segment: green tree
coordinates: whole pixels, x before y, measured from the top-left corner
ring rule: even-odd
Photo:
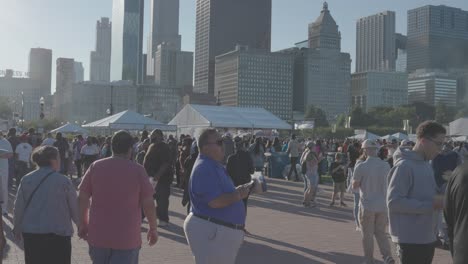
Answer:
[[[457,114],[456,113],[455,119],[461,118],[468,117],[468,107],[467,107],[460,109]]]
[[[9,100],[6,97],[0,96],[0,118],[3,119],[7,119],[5,120],[11,119],[13,114]]]
[[[436,110],[435,116],[435,120],[440,123],[445,124],[447,124],[455,119],[456,112],[456,108],[452,107],[449,107],[445,104],[441,102],[440,102],[436,105],[435,112]]]
[[[356,128],[366,128],[375,124],[375,121],[373,117],[367,113],[363,111],[361,107],[355,107],[351,112],[351,127]]]
[[[313,119],[315,122],[315,127],[328,127],[329,125],[325,112],[321,109],[312,105],[311,105],[307,107],[307,110],[305,116],[306,119]]]
[[[346,115],[342,114],[340,114],[336,120],[336,123],[337,127],[344,127],[346,123]]]

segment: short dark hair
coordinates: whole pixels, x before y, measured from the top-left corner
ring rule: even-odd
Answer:
[[[38,167],[42,167],[51,166],[51,161],[53,160],[57,160],[59,156],[59,152],[58,149],[52,146],[40,146],[35,149],[32,153],[32,154],[31,158],[33,163],[35,163]]]
[[[206,144],[207,146],[210,137],[218,133],[216,129],[211,128],[203,130],[199,137],[198,141],[198,147],[200,151]]]
[[[291,137],[291,139],[295,140],[296,139],[296,135],[294,134],[292,134]]]
[[[434,121],[425,121],[418,126],[416,130],[416,134],[418,139],[427,138],[433,138],[437,136],[439,134],[446,134],[447,132],[446,130],[441,124]]]
[[[112,150],[113,154],[125,154],[132,148],[133,144],[133,139],[131,135],[127,132],[122,130],[117,132],[116,132],[112,138],[111,141]]]

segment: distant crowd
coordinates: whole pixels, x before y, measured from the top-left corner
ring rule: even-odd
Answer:
[[[460,193],[466,188],[464,180],[468,155],[468,144],[447,140],[444,127],[434,122],[425,122],[418,127],[416,140],[378,140],[322,139],[302,138],[293,134],[286,138],[250,135],[234,136],[226,131],[221,133],[214,129],[206,129],[197,138],[192,135],[165,136],[161,130],[143,131],[134,136],[124,131],[116,132],[112,137],[54,134],[48,133],[43,137],[32,129],[20,134],[12,127],[6,134],[0,133],[0,186],[3,216],[8,215],[8,189],[16,190],[13,218],[15,238],[24,241],[26,263],[70,263],[73,221],[78,228],[78,235],[89,242],[92,263],[137,263],[141,245],[140,226],[143,219],[147,219],[149,226],[147,238],[150,245],[154,245],[158,240],[157,227],[164,228],[170,225],[169,212],[169,199],[172,187],[183,189],[182,204],[187,207],[187,218],[184,224],[184,230],[196,263],[233,263],[247,231],[245,224],[249,197],[257,180],[253,174],[269,175],[272,153],[284,153],[290,160],[283,179],[304,182],[303,207],[319,207],[316,197],[324,175],[332,176],[333,188],[328,206],[333,207],[339,198],[339,205],[345,207],[345,192],[351,192],[354,197],[355,229],[362,233],[363,250],[366,263],[374,263],[373,250],[375,237],[385,263],[395,263],[387,235],[388,226],[392,242],[397,243],[397,255],[401,263],[432,263],[435,246],[452,250],[455,263],[468,263],[468,257],[464,251],[465,239],[461,234],[466,234],[464,212],[468,192]],[[2,236],[2,249],[7,240]]]

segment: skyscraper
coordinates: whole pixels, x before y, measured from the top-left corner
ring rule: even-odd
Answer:
[[[191,87],[193,82],[193,52],[180,51],[177,46],[169,43],[162,43],[157,48],[154,59],[154,81],[156,85],[158,85],[170,88],[181,88],[189,86]]]
[[[179,50],[181,49],[181,37],[179,34],[179,10],[180,0],[151,0],[151,12],[150,35],[148,38],[147,56],[148,54],[147,65],[147,70],[146,74],[150,76],[154,76],[154,57],[158,47],[160,44],[165,43],[169,44]]]
[[[341,114],[346,113],[350,110],[351,97],[350,93],[351,77],[351,63],[350,54],[341,52],[341,36],[336,23],[331,14],[325,1],[320,15],[315,21],[309,25],[309,49],[302,49],[299,54],[296,54],[296,66],[302,65],[303,69],[304,75],[299,78],[303,80],[303,89],[301,93],[304,107],[303,109],[295,109],[300,111],[305,112],[308,106],[312,105],[321,108],[326,114],[328,119],[332,120]],[[300,92],[299,88],[294,86],[294,94]],[[298,97],[294,96],[295,100]]]
[[[399,72],[407,72],[407,37],[404,35],[398,33],[397,32],[395,36],[396,44],[395,48],[396,50],[396,61],[395,70]]]
[[[144,0],[113,0],[112,29],[111,76],[111,80],[130,80],[138,84],[142,83],[143,77],[143,58],[142,53],[143,29],[144,7]]]
[[[83,63],[81,62],[75,61],[74,64],[75,79],[75,83],[83,82],[84,80],[84,70]]]
[[[395,45],[395,12],[390,11],[386,11],[377,14],[359,19],[356,24],[356,72],[379,71],[394,71],[395,69],[396,52]]]
[[[196,29],[194,91],[213,94],[214,90],[215,64],[215,57],[235,49],[237,44],[248,46],[253,49],[259,49],[270,51],[271,47],[271,22],[272,0],[197,0],[196,15]]]
[[[90,66],[90,81],[110,81],[110,73],[111,53],[111,49],[112,23],[109,22],[109,18],[104,17],[99,21],[97,21],[96,26],[96,38],[95,51],[91,51]]]
[[[41,96],[45,97],[51,94],[51,89],[52,67],[52,50],[48,49],[40,48],[31,48],[29,55],[29,77],[34,80],[39,80],[40,84]]]
[[[436,6],[429,5],[414,9],[408,11],[408,41],[407,45],[408,51],[408,60],[407,69],[409,73],[413,72],[418,69],[438,69],[447,70],[451,68],[461,68],[468,67],[468,11],[442,5]]]
[[[70,58],[58,58],[56,61],[56,91],[63,91],[70,90],[75,82],[75,63],[74,59]]]
[[[294,58],[292,55],[281,53],[272,53],[262,50],[253,50],[249,48],[238,45],[235,50],[218,56],[216,58],[215,92],[221,105],[225,106],[262,107],[276,115],[284,120],[291,120],[292,116],[293,72]]]

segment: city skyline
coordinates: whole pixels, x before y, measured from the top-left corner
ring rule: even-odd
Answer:
[[[19,71],[28,71],[27,58],[30,48],[41,47],[53,50],[53,63],[59,57],[68,57],[83,62],[85,69],[85,76],[89,77],[89,51],[94,48],[95,24],[100,17],[112,17],[112,0],[94,1],[86,0],[69,3],[65,1],[51,0],[44,1],[32,0],[26,5],[24,1],[5,2],[0,12],[0,22],[6,26],[6,36],[11,36],[11,41],[0,43],[0,70],[9,68]],[[468,2],[460,0],[442,1],[432,1],[416,0],[411,2],[399,0],[388,3],[375,3],[370,0],[360,0],[359,4],[336,0],[330,0],[329,4],[335,11],[338,25],[342,34],[342,51],[351,53],[351,57],[355,62],[355,24],[357,19],[387,10],[396,11],[396,32],[406,34],[407,10],[430,4],[435,5],[445,5],[468,10]],[[294,4],[288,4],[280,0],[273,0],[272,29],[272,51],[290,47],[295,43],[307,38],[307,26],[314,18],[314,14],[320,10],[323,1],[294,0]],[[180,22],[179,31],[183,38],[182,45],[182,50],[195,51],[195,0],[181,0],[180,7]],[[149,37],[149,27],[150,15],[149,0],[145,0],[145,23],[144,38]],[[38,15],[49,13],[51,9],[57,11],[57,16]],[[53,73],[52,80],[55,80],[55,65],[52,65]],[[143,51],[146,51],[146,43],[144,43]],[[53,83],[51,91],[56,91]],[[78,10],[70,13],[69,10]],[[43,10],[48,12],[37,12]]]

